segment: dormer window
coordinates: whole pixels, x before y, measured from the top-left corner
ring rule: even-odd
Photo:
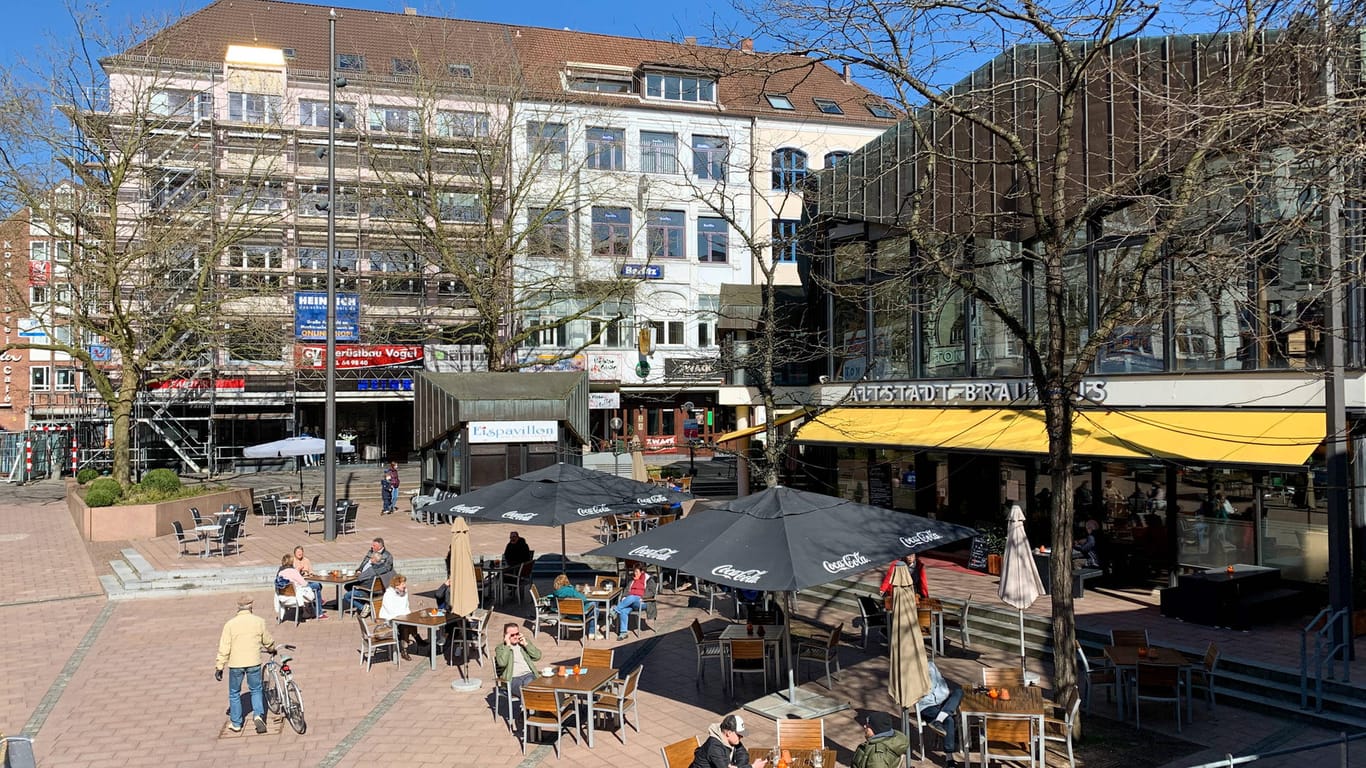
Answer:
[[[632,78],[606,75],[576,75],[570,77],[568,81],[568,88],[572,91],[592,93],[615,94],[628,94],[632,92]]]
[[[391,70],[392,74],[401,76],[408,75],[414,75],[417,71],[417,65],[414,59],[403,58],[393,58],[391,64]]]
[[[813,101],[821,113],[836,115],[840,115],[844,114],[843,110],[835,100],[826,98],[814,98]]]
[[[366,67],[365,58],[363,54],[343,53],[338,53],[336,58],[335,67],[338,71],[365,71]]]
[[[453,63],[448,65],[448,71],[451,76],[464,79],[472,78],[472,66],[468,64]]]
[[[654,73],[645,74],[646,96],[650,98],[689,103],[716,103],[716,79],[712,76]]]

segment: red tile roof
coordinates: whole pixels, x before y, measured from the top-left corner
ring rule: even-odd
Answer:
[[[801,56],[767,54],[681,43],[397,13],[347,9],[337,11],[337,52],[364,55],[367,73],[343,73],[350,78],[390,79],[393,59],[414,60],[420,69],[458,85],[463,79],[450,77],[447,65],[470,64],[473,85],[503,84],[523,78],[528,95],[567,99],[559,75],[568,62],[640,69],[641,65],[708,70],[719,74],[717,95],[724,114],[889,128],[893,120],[875,118],[864,105],[882,100],[824,64]],[[153,55],[175,60],[221,64],[230,44],[294,49],[288,64],[291,70],[324,73],[328,70],[328,6],[272,0],[218,0],[127,51],[127,55]],[[573,93],[574,101],[620,106],[649,106],[650,102],[628,97]],[[775,110],[765,99],[766,92],[789,96],[794,110]],[[824,114],[812,99],[830,99],[841,105],[844,115]],[[680,108],[676,102],[654,102],[669,110]]]

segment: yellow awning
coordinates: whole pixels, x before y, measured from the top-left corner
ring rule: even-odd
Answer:
[[[756,426],[733,431],[722,435],[714,439],[717,444],[763,433],[766,428],[764,423]],[[808,415],[806,410],[798,410],[779,417],[774,422],[774,426],[781,426]]]
[[[1326,421],[1324,413],[1226,410],[1213,411],[1087,410],[1076,413],[1073,426],[1074,452],[1077,457],[1117,459],[1171,459],[1210,464],[1302,466],[1326,436]],[[1048,446],[1042,410],[943,408],[902,408],[850,407],[831,409],[798,428],[797,439],[802,442],[935,449],[972,450],[1022,454],[1047,454]]]

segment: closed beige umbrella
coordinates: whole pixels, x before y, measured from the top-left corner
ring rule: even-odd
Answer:
[[[467,616],[478,608],[478,586],[475,578],[469,528],[463,517],[454,517],[451,528],[451,569],[449,575],[451,585],[450,592],[450,613],[459,616]]]
[[[1025,664],[1025,645],[1023,611],[1035,602],[1045,591],[1038,572],[1024,526],[1025,522],[1024,515],[1018,504],[1013,504],[1009,512],[1007,536],[998,591],[998,595],[1003,602],[1017,609],[1019,618],[1021,667]]]
[[[931,690],[926,653],[920,627],[914,584],[908,568],[898,563],[892,578],[893,610],[890,631],[890,662],[888,691],[892,699],[902,708],[903,730],[907,730],[907,710],[914,708],[916,702]]]

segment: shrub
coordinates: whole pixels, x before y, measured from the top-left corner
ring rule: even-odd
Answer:
[[[99,471],[93,468],[88,467],[80,469],[76,476],[77,483],[83,486],[99,476]]]
[[[113,505],[122,495],[122,489],[116,480],[110,478],[99,478],[91,482],[85,498],[86,504],[91,507],[101,507]]]
[[[142,479],[139,484],[140,490],[164,493],[176,493],[181,487],[181,480],[173,470],[163,468],[149,471]]]

